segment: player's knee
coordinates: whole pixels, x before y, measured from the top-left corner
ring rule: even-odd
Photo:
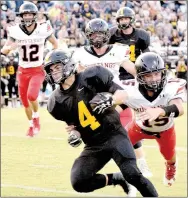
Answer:
[[[37,100],[38,94],[36,93],[28,93],[28,96],[27,97],[29,101],[33,101]]]
[[[80,177],[79,178],[77,177],[71,177],[71,183],[74,190],[81,193],[85,192],[89,192],[89,190],[87,188],[87,184],[88,182]]]

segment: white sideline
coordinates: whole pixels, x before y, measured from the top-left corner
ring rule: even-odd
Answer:
[[[27,136],[19,135],[11,134],[7,134],[1,133],[1,136],[4,137],[15,137],[19,138],[34,139],[39,139],[54,140],[64,140],[64,138],[52,137],[42,137],[36,136],[33,138],[28,138]],[[176,147],[176,150],[179,151],[187,152],[187,148],[185,147]],[[144,145],[144,148],[151,148],[155,149],[159,147],[158,146],[152,145]]]
[[[67,194],[78,195],[80,198],[82,194],[83,195],[85,196],[83,197],[92,197],[90,196],[99,197],[115,197],[111,195],[110,195],[93,193],[79,193],[72,191],[63,190],[59,190],[51,188],[43,188],[31,186],[18,185],[8,184],[1,184],[1,187],[16,188],[18,188],[28,190],[43,192],[49,192],[54,193]],[[1,188],[1,192],[2,194],[2,190]]]

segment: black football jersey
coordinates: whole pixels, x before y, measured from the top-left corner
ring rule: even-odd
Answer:
[[[113,82],[113,74],[108,70],[100,66],[96,66],[87,69],[83,72],[76,75],[76,79],[72,86],[68,90],[64,90],[60,87],[54,91],[49,99],[48,103],[47,108],[49,112],[55,119],[65,121],[69,125],[75,125],[77,130],[81,133],[81,136],[85,144],[97,144],[106,140],[113,134],[116,134],[121,125],[119,117],[119,113],[113,108],[106,110],[103,114],[99,115],[93,113],[91,108],[89,102],[97,93],[103,92],[107,92],[114,93],[118,89],[122,89],[121,87]]]
[[[133,62],[135,62],[136,58],[149,47],[150,43],[150,37],[148,33],[144,30],[139,28],[133,28],[133,32],[131,34],[127,35],[123,34],[121,30],[120,30],[116,27],[112,27],[110,30],[111,34],[110,41],[109,39],[109,44],[119,43],[129,45],[130,49],[130,60]],[[134,78],[133,75],[131,78],[130,74],[128,74],[125,69],[121,67],[120,70],[120,79],[123,80]]]
[[[11,79],[16,79],[16,74],[18,67],[18,62],[12,61],[14,62],[9,62],[11,63],[7,64],[6,68],[7,72],[9,75]]]

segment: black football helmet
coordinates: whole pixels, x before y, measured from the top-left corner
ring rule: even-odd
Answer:
[[[60,84],[64,82],[69,76],[76,73],[76,64],[73,58],[72,57],[72,53],[69,53],[63,50],[58,49],[54,49],[56,50],[53,50],[46,55],[44,61],[44,68],[46,72],[46,80],[51,84]],[[59,63],[62,69],[58,71],[55,73],[56,77],[56,78],[53,77],[51,71],[51,66]]]
[[[167,80],[167,75],[165,65],[163,60],[160,55],[157,54],[153,52],[146,52],[142,54],[136,59],[135,66],[137,74],[137,80],[139,84],[144,86],[147,90],[155,91],[155,92],[163,88]],[[154,81],[146,82],[144,78],[144,75],[153,72],[161,72],[161,80],[159,81]]]
[[[102,19],[97,18],[95,19],[90,20],[86,26],[85,31],[86,36],[89,41],[90,45],[91,45],[97,48],[101,48],[103,46],[108,42],[110,37],[110,33],[109,28],[107,22]],[[92,37],[92,35],[95,33],[99,33],[96,37]]]
[[[118,24],[118,28],[124,30],[130,27],[135,21],[135,13],[131,8],[127,7],[124,7],[120,8],[117,12],[116,16],[116,20]],[[120,18],[125,18],[123,17],[128,18],[130,18],[130,23],[127,24],[127,23],[120,24],[119,21]]]
[[[19,10],[19,14],[18,14],[21,18],[21,24],[26,26],[28,27],[32,25],[34,23],[36,23],[38,10],[37,6],[34,3],[30,2],[26,2],[20,6]],[[34,15],[32,19],[23,19],[23,14],[27,14],[25,13],[30,13]]]

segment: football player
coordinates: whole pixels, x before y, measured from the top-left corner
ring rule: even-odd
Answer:
[[[85,33],[89,41],[90,45],[82,47],[76,50],[73,55],[75,59],[79,62],[81,66],[88,67],[99,65],[104,67],[108,69],[113,73],[115,82],[121,84],[119,77],[119,71],[121,66],[134,76],[136,72],[134,65],[129,59],[129,45],[118,44],[110,45],[107,44],[109,40],[110,36],[110,31],[106,22],[102,19],[91,19],[86,26]],[[132,121],[132,113],[130,109],[122,105],[121,108],[125,110],[123,111],[119,109],[118,111],[122,111],[120,114],[120,118],[121,122],[124,127],[130,122]],[[144,159],[139,159],[138,161],[139,167],[144,176],[150,176],[148,173],[145,162],[143,166]],[[140,146],[140,142],[134,146],[136,150]]]
[[[16,74],[18,67],[18,61],[17,63],[15,53],[12,52],[8,54],[9,61],[8,62],[6,67],[7,73],[9,76],[9,80],[8,78],[9,84],[8,82],[9,98],[10,98],[12,103],[12,107],[17,107],[18,88],[16,80]]]
[[[53,84],[58,84],[59,86],[52,94],[49,99],[47,107],[48,111],[55,119],[66,122],[70,127],[73,126],[73,130],[70,132],[69,139],[69,144],[75,147],[81,144],[81,138],[85,144],[84,149],[79,157],[74,162],[71,172],[71,182],[74,189],[78,192],[91,192],[97,189],[103,188],[107,185],[119,185],[123,187],[124,191],[128,193],[127,185],[125,180],[136,187],[143,196],[149,197],[158,196],[157,192],[151,182],[143,176],[137,167],[134,151],[126,132],[123,126],[121,125],[118,112],[113,108],[105,112],[104,115],[93,114],[90,102],[97,93],[104,92],[109,92],[113,94],[118,89],[122,88],[113,82],[114,75],[108,70],[99,66],[89,68],[78,74],[76,70],[76,64],[71,55],[62,50],[52,50],[45,58],[44,66],[49,82]],[[120,169],[122,173],[115,173],[106,175],[97,173],[110,159],[114,160]]]
[[[1,50],[1,54],[4,55],[8,54],[12,49],[18,48],[19,56],[19,65],[17,77],[18,79],[18,85],[19,93],[22,103],[25,108],[25,112],[29,121],[29,128],[27,132],[28,136],[32,137],[39,132],[40,128],[37,98],[39,94],[40,88],[44,79],[45,75],[44,70],[42,65],[43,61],[43,57],[44,45],[46,39],[52,43],[53,48],[57,48],[57,41],[53,34],[53,30],[51,26],[49,21],[45,22],[41,24],[37,22],[37,18],[38,8],[34,3],[30,2],[26,2],[22,4],[19,10],[20,24],[17,24],[8,28],[8,39],[5,45]]]
[[[136,61],[135,64],[137,72],[137,80],[130,80],[124,82],[125,90],[121,91],[117,91],[113,97],[114,101],[110,104],[119,104],[124,103],[133,109],[135,113],[135,117],[132,123],[127,126],[130,139],[133,145],[137,142],[143,139],[155,139],[159,146],[161,152],[166,161],[165,163],[166,169],[164,177],[164,184],[168,186],[172,185],[176,178],[177,164],[177,160],[175,148],[176,146],[176,135],[174,125],[174,118],[181,116],[184,112],[182,103],[185,91],[186,81],[182,79],[174,78],[167,78],[165,65],[163,60],[158,54],[151,52],[146,52],[139,56]],[[102,111],[104,104],[100,104],[97,108]],[[107,109],[108,104],[104,107]],[[109,98],[110,102],[112,100]]]
[[[119,43],[127,45],[131,46],[130,47],[130,61],[135,62],[136,59],[141,53],[149,51],[150,39],[149,35],[144,29],[140,28],[136,28],[134,27],[135,21],[135,13],[131,8],[127,7],[123,7],[118,10],[116,14],[116,18],[117,26],[111,28],[110,30],[111,36],[109,40],[109,44]],[[147,177],[151,177],[152,175],[151,171],[149,169],[145,159],[143,148],[141,142],[139,142],[135,145],[134,146],[137,159],[138,165],[142,173]],[[126,126],[130,119],[131,121],[132,119],[132,111],[128,108],[127,107],[126,111],[121,112],[120,117],[123,126]],[[121,80],[134,79],[134,76],[133,76],[121,67],[120,70],[120,78]]]

